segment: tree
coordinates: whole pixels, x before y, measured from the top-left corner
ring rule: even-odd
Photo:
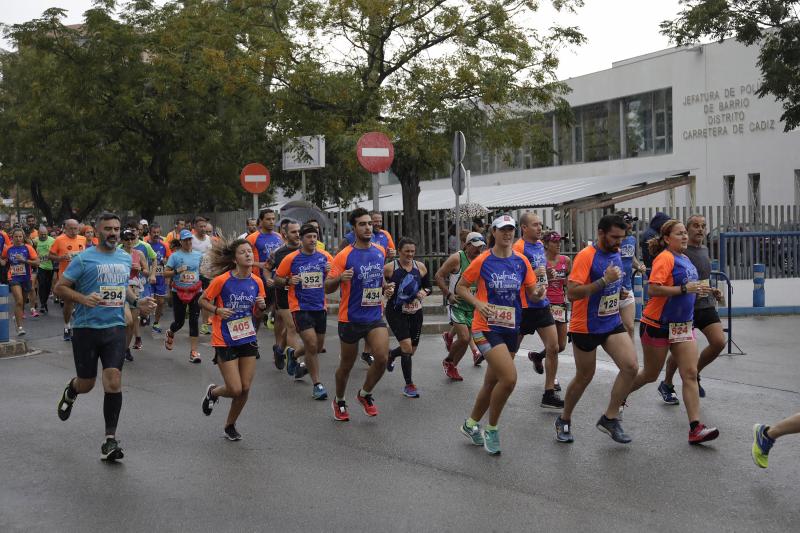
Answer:
[[[679,46],[697,42],[701,38],[708,37],[720,40],[732,37],[747,46],[760,46],[758,64],[762,77],[762,83],[756,94],[760,97],[771,95],[778,101],[782,102],[783,112],[781,119],[785,124],[785,132],[800,126],[800,21],[798,17],[799,0],[681,0],[684,7],[676,19],[661,23],[662,33],[668,36]]]

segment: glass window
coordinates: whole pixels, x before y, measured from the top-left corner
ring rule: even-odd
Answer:
[[[645,94],[629,97],[624,100],[626,145],[627,151],[626,157],[636,157],[653,154],[653,102],[652,93]]]
[[[573,127],[574,139],[574,159],[576,163],[582,162],[584,161],[583,152],[583,137],[582,114],[581,110],[575,110],[575,123]]]
[[[754,173],[752,174],[748,174],[748,184],[749,194],[748,203],[751,213],[751,222],[760,222],[761,199],[760,194],[760,173]]]
[[[573,138],[574,136],[573,129],[570,125],[557,123],[558,144],[557,148],[558,152],[558,164],[561,165],[571,164],[573,161]]]
[[[800,169],[794,169],[794,191],[795,205],[800,205]]]
[[[735,200],[735,175],[727,175],[723,177],[723,199],[725,207],[732,207],[736,205]]]

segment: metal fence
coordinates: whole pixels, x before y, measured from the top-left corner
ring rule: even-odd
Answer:
[[[767,278],[787,278],[800,276],[798,272],[800,255],[800,232],[768,232],[724,232],[719,235],[718,241],[711,243],[718,248],[720,269],[732,279],[753,279],[753,264],[763,264],[766,270],[765,274]]]

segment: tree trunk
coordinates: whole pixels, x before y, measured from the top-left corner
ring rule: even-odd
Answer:
[[[421,242],[420,223],[418,204],[420,189],[419,185],[420,179],[418,174],[412,172],[400,177],[402,191],[404,218],[404,236],[410,237],[419,243]],[[429,250],[423,250],[418,248],[417,255],[425,255],[429,253]],[[394,235],[398,239],[402,236]]]
[[[30,187],[31,197],[38,210],[45,216],[49,224],[55,223],[53,216],[52,208],[44,196],[41,190],[41,184],[36,180],[31,180]]]

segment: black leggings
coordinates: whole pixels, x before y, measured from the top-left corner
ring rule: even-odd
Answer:
[[[170,326],[170,330],[174,333],[180,330],[184,325],[186,318],[186,308],[189,307],[189,337],[199,337],[199,328],[198,324],[200,312],[199,299],[202,293],[198,293],[188,304],[184,303],[179,297],[177,293],[172,292],[173,304],[174,320]]]
[[[51,289],[54,270],[46,270],[39,267],[37,277],[40,308],[46,308]]]

